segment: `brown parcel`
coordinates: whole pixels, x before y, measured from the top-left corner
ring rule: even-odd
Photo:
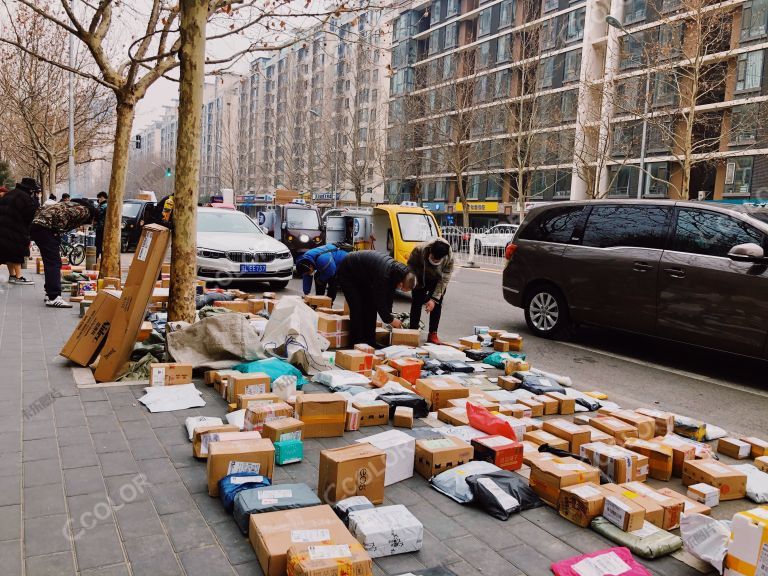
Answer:
[[[92,304],[87,310],[61,351],[60,355],[81,366],[88,366],[94,361],[107,337],[114,314],[120,300],[120,293],[115,291],[101,290]]]
[[[649,476],[657,480],[668,481],[671,479],[673,470],[673,452],[671,448],[658,442],[631,438],[625,441],[624,447],[647,457],[649,461]]]
[[[661,488],[656,491],[670,498],[677,498],[683,502],[683,512],[686,514],[696,514],[711,515],[711,508],[705,505],[695,501],[689,498],[685,495],[679,493],[669,488]]]
[[[393,427],[413,428],[414,417],[413,414],[413,407],[397,406],[393,416]]]
[[[544,405],[544,415],[553,415],[558,413],[559,404],[557,400],[548,396],[544,395],[540,395],[533,398]]]
[[[717,443],[717,452],[735,459],[745,459],[749,457],[752,449],[752,445],[736,438],[720,438]]]
[[[631,410],[626,410],[620,409],[612,411],[610,415],[635,427],[637,430],[639,438],[647,440],[651,439],[655,436],[656,422],[654,418],[640,414]]]
[[[452,399],[465,398],[469,396],[469,389],[459,384],[441,377],[433,377],[424,379],[417,379],[415,383],[415,392],[430,402],[432,412],[449,406],[448,401]]]
[[[601,442],[605,444],[611,445],[615,445],[616,441],[613,436],[602,431],[590,425],[586,426],[590,429],[591,437],[591,442]],[[587,417],[587,421],[589,421],[589,417]]]
[[[530,486],[542,500],[552,506],[557,506],[560,490],[564,487],[587,482],[599,483],[599,472],[596,468],[570,457],[560,458],[556,457],[549,460],[537,460],[531,467]]]
[[[287,559],[288,573],[294,576],[324,576],[342,574],[347,574],[357,576],[373,576],[373,562],[363,546],[358,542],[349,544],[345,543],[341,544],[333,540],[324,545],[302,543],[291,546],[287,553]]]
[[[740,439],[745,442],[751,445],[750,457],[754,459],[763,456],[768,456],[768,441],[763,440],[759,438],[753,437],[741,437]]]
[[[296,399],[296,417],[304,422],[305,426],[304,433],[304,438],[318,438],[343,436],[345,425],[347,400],[342,396],[333,393],[305,394]]]
[[[650,408],[639,408],[635,410],[639,414],[653,418],[655,422],[655,436],[664,436],[673,432],[674,428],[674,414]]]
[[[569,441],[543,430],[534,430],[536,431],[526,432],[523,439],[539,445],[547,444],[553,448],[569,451]]]
[[[545,394],[545,395],[558,401],[558,413],[562,415],[567,415],[575,413],[575,398],[569,397],[561,393],[555,392],[549,392]]]
[[[417,347],[419,346],[420,330],[400,329],[393,329],[391,332],[391,345],[405,345]],[[377,341],[378,343],[378,336]]]
[[[292,417],[288,417],[269,421],[264,423],[262,434],[263,437],[270,439],[273,443],[285,440],[301,440],[303,436],[304,423],[297,419]]]
[[[634,437],[638,437],[638,432],[636,427],[616,418],[609,416],[599,416],[594,418],[590,419],[590,425],[614,437],[617,445],[622,445],[627,438]]]
[[[229,376],[228,381],[227,397],[229,403],[236,403],[239,395],[249,395],[271,393],[271,378],[266,374],[257,372],[255,373],[247,373],[237,374]]]
[[[357,542],[333,511],[330,506],[321,505],[298,509],[252,514],[249,525],[249,538],[265,576],[284,576],[287,572],[287,552],[294,543],[307,542],[314,537],[323,539],[316,542],[318,544],[336,543],[353,545]]]
[[[683,468],[685,460],[691,460],[695,459],[695,447],[689,443],[673,435],[667,435],[669,436],[657,437],[653,440],[671,448],[673,452],[673,475],[677,477],[682,477],[683,473]]]
[[[249,406],[246,410],[244,417],[244,430],[262,432],[265,423],[270,421],[293,416],[294,410],[292,406],[284,402],[275,402],[273,403],[263,403]]]
[[[144,227],[136,249],[118,305],[113,316],[108,336],[100,354],[99,362],[94,374],[95,379],[100,382],[114,381],[123,371],[133,350],[136,339],[154,288],[154,282],[157,277],[166,254],[171,232],[165,227],[150,223]]]
[[[474,450],[471,445],[456,437],[447,436],[443,438],[428,440],[417,440],[415,447],[415,471],[426,479],[472,460]]]
[[[689,460],[684,462],[682,481],[684,486],[688,486],[701,482],[714,486],[720,490],[720,501],[735,500],[745,497],[747,476],[743,473],[730,466],[721,463],[713,459]]]
[[[149,386],[163,386],[187,384],[192,382],[192,374],[193,368],[192,364],[164,363],[150,363]]]
[[[338,350],[335,355],[334,363],[337,368],[359,373],[363,373],[370,372],[373,368],[373,355],[359,350],[354,349],[352,350]]]
[[[605,499],[603,512],[603,516],[626,532],[632,532],[642,528],[645,520],[646,510],[633,499],[626,496],[623,489],[614,484],[605,484],[600,487],[605,495]]]
[[[259,465],[258,473],[263,475],[271,480],[274,460],[274,446],[270,440],[262,438],[263,439],[242,440],[219,442],[212,442],[209,446],[209,455],[207,463],[208,490],[210,496],[215,497],[219,496],[218,481],[229,473],[231,463],[255,463]]]
[[[544,413],[544,405],[540,402],[532,398],[522,398],[517,400],[519,403],[529,407],[532,413],[532,417],[541,417]]]
[[[207,451],[204,455],[201,450],[202,435],[213,432],[235,432],[239,431],[239,426],[227,424],[225,425],[221,425],[199,426],[194,429],[193,436],[193,456],[197,458],[207,458],[208,456]]]
[[[648,473],[648,458],[643,455],[618,446],[607,445],[597,442],[581,445],[580,456],[589,458],[593,464],[609,475],[614,482],[621,483],[633,481],[646,481]]]
[[[499,376],[497,381],[497,385],[503,389],[510,391],[516,390],[520,385],[522,381],[512,376]]]
[[[384,485],[386,465],[386,453],[370,444],[366,443],[360,443],[333,449],[322,450],[320,454],[318,484],[318,495],[323,502],[333,504],[342,499],[353,496],[365,496],[374,504],[382,504],[384,496]]]
[[[768,472],[768,456],[758,456],[754,462],[754,466],[759,470],[763,472]]]
[[[646,510],[646,520],[665,530],[672,530],[678,528],[680,524],[680,519],[684,509],[684,502],[678,498],[672,498],[660,493],[644,483],[638,482],[629,482],[621,486],[639,495],[636,499]],[[655,512],[656,505],[662,509],[660,515]]]
[[[577,525],[585,528],[589,526],[592,520],[596,517],[602,514],[603,510],[605,495],[598,485],[593,483],[583,483],[565,487],[560,490],[558,505],[558,511],[562,517]]]
[[[469,419],[466,411],[466,407],[453,407],[449,408],[443,408],[438,411],[438,419],[441,421],[454,426],[469,425]]]
[[[201,459],[207,459],[208,455],[208,448],[212,442],[223,442],[239,440],[245,440],[258,439],[262,438],[261,433],[254,431],[212,431],[200,436],[200,442],[198,447]]]
[[[378,400],[365,402],[361,401],[353,402],[352,406],[360,412],[360,427],[376,426],[381,425],[386,425],[389,420],[389,405],[385,402]]]
[[[273,393],[264,393],[262,394],[253,394],[249,395],[243,394],[237,396],[237,405],[238,409],[246,409],[261,404],[276,403],[281,401],[279,396]]]
[[[552,434],[569,442],[570,448],[570,452],[578,454],[581,445],[591,442],[591,433],[588,427],[577,425],[569,421],[562,419],[552,419],[544,422],[543,426],[543,430]]]

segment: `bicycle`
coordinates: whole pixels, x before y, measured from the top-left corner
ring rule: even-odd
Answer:
[[[66,257],[72,266],[79,266],[85,261],[86,255],[85,246],[80,243],[72,243],[69,235],[62,235],[60,246],[60,253],[62,257]]]

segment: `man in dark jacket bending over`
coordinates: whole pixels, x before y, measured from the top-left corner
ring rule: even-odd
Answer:
[[[337,276],[341,288],[345,296],[350,312],[350,335],[352,344],[363,343],[375,346],[376,318],[377,313],[383,322],[397,329],[402,326],[401,322],[393,317],[392,310],[395,289],[409,291],[415,286],[416,278],[405,265],[396,261],[388,255],[372,250],[365,250],[349,254],[339,265]]]

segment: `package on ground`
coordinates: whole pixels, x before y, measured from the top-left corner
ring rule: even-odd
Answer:
[[[377,345],[388,346],[391,344],[391,332],[383,327],[377,327],[375,333],[375,337]]]
[[[537,445],[542,445],[546,444],[556,449],[568,451],[569,449],[569,441],[544,430],[535,430],[530,432],[526,432],[523,439],[531,442]]]
[[[149,338],[152,333],[153,328],[151,322],[147,321],[143,321],[141,325],[137,337],[137,342],[142,342]]]
[[[330,308],[333,303],[330,297],[322,295],[304,295],[304,302],[309,306],[314,308],[323,307]],[[266,294],[264,298],[267,298]]]
[[[338,350],[336,353],[334,363],[336,367],[370,376],[373,368],[373,355],[368,353],[357,350]]]
[[[440,377],[429,377],[431,378],[415,379],[415,391],[429,402],[433,412],[450,406],[449,400],[467,398],[469,395],[469,390],[456,381]]]
[[[469,425],[469,420],[466,409],[465,407],[452,407],[448,408],[443,408],[438,410],[438,419],[449,424],[454,426]]]
[[[298,439],[291,439],[289,440],[283,440],[274,443],[275,451],[275,463],[278,465],[285,465],[300,462],[303,458],[303,441]]]
[[[768,473],[768,456],[760,456],[754,459],[754,463],[755,467],[759,470]]]
[[[389,381],[394,380],[397,376],[397,371],[393,368],[387,365],[378,365],[374,370],[372,377],[372,384],[378,387],[381,387]]]
[[[768,473],[763,472],[751,464],[741,464],[733,467],[747,475],[746,495],[748,499],[758,504],[764,504],[768,503]]]
[[[600,477],[597,469],[585,463],[570,457],[561,458],[557,457],[548,460],[540,460],[534,461],[529,482],[531,487],[541,499],[551,506],[556,507],[558,502],[560,489],[566,486],[588,482],[599,484]]]
[[[195,445],[194,448],[200,451],[193,454],[197,457],[203,459],[208,457],[209,447],[212,442],[219,442],[260,439],[261,435],[255,431],[251,432],[233,431],[212,431],[201,435],[199,444]]]
[[[493,464],[483,461],[472,461],[465,464],[460,465],[436,475],[430,479],[430,484],[437,490],[459,503],[464,504],[472,501],[473,495],[470,487],[467,482],[467,478],[471,476],[499,472],[503,471]]]
[[[292,440],[301,440],[304,426],[304,422],[292,417],[286,417],[263,422],[262,436],[271,440],[273,443],[281,441]]]
[[[749,443],[735,438],[724,437],[717,440],[717,452],[735,459],[745,459],[749,457],[753,446]]]
[[[571,453],[578,453],[581,446],[590,442],[591,438],[591,433],[588,427],[578,425],[563,419],[552,419],[544,422],[543,431],[548,432],[553,435],[566,440],[569,444]]]
[[[768,566],[768,507],[763,506],[735,514],[731,523],[731,536],[725,561],[726,569],[725,576],[762,576]]]
[[[413,428],[414,419],[413,414],[413,407],[398,406],[395,410],[393,421],[393,427],[409,428],[409,429]]]
[[[504,415],[512,416],[519,419],[532,417],[532,410],[527,406],[522,404],[502,402],[499,406],[498,412]]]
[[[627,438],[634,437],[639,437],[638,432],[636,427],[620,419],[610,416],[598,416],[590,420],[590,426],[598,429],[614,437],[617,445],[622,445]]]
[[[280,397],[273,393],[264,393],[262,394],[252,394],[250,395],[242,394],[237,397],[236,401],[238,409],[245,409],[265,404],[275,403],[280,401]]]
[[[655,425],[655,431],[654,436],[664,436],[673,433],[674,429],[674,414],[672,413],[650,408],[639,408],[634,411],[641,415],[653,418]]]
[[[683,510],[684,514],[694,514],[711,515],[711,507],[707,506],[672,489],[664,487],[657,490],[660,493],[671,498],[677,498],[683,502]]]
[[[679,525],[681,516],[684,511],[684,502],[679,498],[673,498],[661,493],[644,483],[640,482],[631,482],[621,485],[621,487],[638,495],[636,501],[646,508],[646,520],[665,530],[671,530],[676,529]],[[661,507],[661,514],[657,515],[655,512],[655,506]]]
[[[646,494],[634,490],[629,487],[644,486],[641,482],[618,485],[614,484],[607,484],[602,487],[604,491],[607,495],[619,495],[630,500],[644,509],[644,519],[654,525],[660,527],[664,520],[664,511],[660,503]],[[678,517],[673,519],[675,522],[679,522],[679,513]],[[679,505],[678,500],[674,504]]]
[[[368,443],[351,445],[333,449],[321,450],[319,464],[318,495],[324,503],[333,504],[340,500],[353,496],[365,496],[375,504],[382,504],[384,495],[385,477],[387,461],[387,454],[382,450]]]
[[[596,483],[587,482],[564,487],[560,489],[557,508],[560,515],[576,525],[587,528],[594,518],[603,513],[605,494]]]
[[[673,452],[672,448],[659,442],[630,438],[625,441],[624,448],[643,455],[648,458],[649,466],[649,476],[657,480],[668,481],[671,479],[673,470]]]
[[[198,458],[207,458],[208,450],[208,444],[210,441],[210,437],[206,442],[205,452],[202,451],[202,437],[211,433],[234,432],[239,432],[240,429],[235,425],[223,424],[212,424],[210,425],[204,425],[196,426],[192,434],[193,450],[193,455]]]
[[[459,398],[448,400],[448,407],[457,407],[466,409],[466,404],[469,402],[482,407],[492,412],[498,410],[499,406],[499,403],[484,397],[476,395],[471,394],[466,398]]]
[[[348,333],[350,329],[350,321],[348,316],[342,316],[331,314],[317,313],[318,323],[318,332],[331,334]]]
[[[623,547],[618,547],[581,555],[556,562],[550,566],[555,576],[606,576],[610,575],[631,576],[651,576],[651,573],[635,560],[629,550]]]
[[[557,392],[547,392],[546,395],[558,401],[558,414],[565,415],[573,414],[575,411],[575,398],[567,396],[561,393]]]
[[[513,376],[505,375],[498,377],[497,382],[498,386],[504,390],[513,391],[519,388],[522,382],[522,381]]]
[[[472,460],[474,452],[472,445],[456,437],[447,436],[442,438],[435,439],[417,440],[415,444],[415,471],[423,477],[428,479],[447,470],[466,463]]]
[[[352,406],[360,412],[360,427],[386,425],[389,420],[389,405],[382,401],[374,400],[372,401],[353,401]]]
[[[236,440],[221,442],[211,442],[208,447],[207,475],[209,496],[218,497],[218,481],[225,476],[241,472],[252,472],[264,475],[268,480],[272,478],[274,458],[274,446],[269,439]]]
[[[600,487],[605,496],[602,517],[615,526],[626,532],[632,532],[642,528],[645,520],[645,509],[639,504],[632,499],[626,496],[616,485],[607,484]],[[616,490],[612,489],[613,486]]]
[[[368,443],[386,453],[386,460],[384,485],[388,486],[413,476],[415,456],[415,438],[406,433],[396,430],[390,430],[357,440],[358,443]],[[364,493],[375,503],[375,500]]]
[[[687,513],[681,521],[680,533],[686,552],[705,563],[710,564],[717,570],[717,574],[723,574],[723,565],[731,535],[730,524],[726,522],[718,520],[699,514]]]
[[[248,534],[249,518],[251,514],[267,513],[277,511],[316,506],[322,504],[312,489],[306,484],[300,483],[296,484],[281,484],[268,487],[243,490],[236,495],[234,502],[234,518],[237,525],[243,534]]]
[[[559,404],[557,400],[546,395],[538,395],[533,397],[535,400],[543,404],[544,410],[544,415],[553,415],[558,413],[558,408]]]
[[[244,430],[248,431],[255,430],[262,433],[265,423],[282,418],[292,417],[294,413],[293,407],[284,402],[274,402],[272,403],[263,403],[254,405],[250,404],[245,413],[244,426]]]
[[[614,446],[593,442],[581,446],[579,453],[581,457],[586,457],[598,468],[618,484],[634,481],[646,481],[648,473],[648,458],[643,455],[618,446]]]
[[[214,307],[219,308],[223,308],[230,311],[248,314],[252,312],[252,306],[251,302],[242,300],[233,300],[229,301],[215,301],[213,304]]]
[[[287,572],[287,555],[289,548],[295,544],[316,544],[341,543],[360,546],[328,505],[320,505],[311,507],[250,515],[249,530],[249,538],[265,576],[285,576]]]
[[[711,508],[716,506],[719,504],[720,496],[720,489],[705,483],[698,483],[688,486],[687,496],[695,501]]]
[[[639,529],[632,531],[624,531],[609,521],[603,516],[594,519],[591,524],[591,529],[614,543],[624,546],[633,554],[639,557],[647,559],[659,558],[673,553],[682,548],[683,543],[681,538],[655,526],[649,522],[644,522]]]
[[[419,345],[420,331],[415,329],[392,329],[391,334],[391,340],[390,342],[392,346],[399,345],[404,345],[418,347]],[[378,340],[378,333],[377,335],[377,342]]]
[[[514,471],[520,469],[523,464],[523,446],[521,442],[515,441],[500,435],[492,435],[482,437],[474,438],[471,442],[474,449],[474,459],[489,462],[504,470]]]
[[[504,470],[494,472],[470,475],[466,476],[466,483],[469,487],[474,505],[484,510],[495,518],[505,521],[513,514],[521,511],[542,506],[543,502],[528,485],[527,479],[516,473]]]
[[[691,460],[695,459],[695,447],[676,435],[672,434],[665,436],[658,436],[653,440],[672,449],[673,457],[673,475],[677,477],[682,477],[684,464],[685,460]]]
[[[346,413],[345,427],[345,431],[355,431],[359,430],[360,426],[360,411],[353,407],[348,406]]]
[[[363,496],[354,496],[340,500],[333,505],[333,509],[337,515],[345,525],[348,525],[349,515],[354,512],[361,510],[366,510],[373,509],[374,507],[373,503],[367,498]]]
[[[251,395],[271,393],[271,379],[267,374],[258,372],[252,373],[242,373],[232,374],[228,377],[227,398],[229,403],[236,403],[239,395]]]
[[[413,408],[415,418],[422,418],[427,417],[429,413],[429,409],[427,400],[417,394],[409,392],[397,392],[381,394],[378,399],[385,402],[389,405],[390,414],[390,419],[394,417],[394,412],[397,406],[407,406]]]
[[[396,370],[399,377],[405,380],[411,384],[415,384],[420,377],[423,364],[423,361],[415,358],[403,357],[401,358],[394,358],[389,361],[389,366]]]
[[[349,530],[360,543],[372,558],[376,558],[417,551],[421,549],[423,541],[423,525],[404,505],[394,505],[370,509],[359,510],[349,514]]]
[[[722,463],[712,459],[705,460],[689,460],[684,463],[682,479],[683,485],[688,486],[700,483],[708,484],[720,489],[720,501],[742,499],[746,494],[747,475],[731,466]]]
[[[306,394],[297,398],[296,407],[296,417],[305,423],[304,438],[317,438],[343,436],[346,419],[346,410],[347,400],[342,396],[331,393],[322,393],[318,394]]]
[[[741,437],[740,440],[749,444],[751,448],[750,449],[750,457],[754,459],[761,457],[768,456],[768,441],[766,441],[756,437]]]
[[[532,468],[536,467],[542,462],[551,460],[556,458],[557,456],[550,452],[538,452],[538,446],[532,450],[526,449],[526,443],[524,440],[523,464]]]
[[[483,343],[483,338],[476,335],[459,338],[458,343],[468,349],[475,350],[481,350]]]
[[[287,576],[321,576],[346,573],[362,576],[373,576],[373,562],[360,543],[348,544],[339,544],[333,541],[325,544],[297,544],[290,547],[287,553]]]
[[[654,418],[639,413],[631,410],[618,409],[611,411],[609,415],[625,422],[633,426],[637,429],[637,436],[641,439],[650,440],[656,435],[656,422]]]
[[[707,426],[705,422],[675,414],[675,421],[674,434],[700,442],[706,438],[706,428]]]
[[[518,403],[530,408],[532,417],[540,417],[544,415],[544,404],[540,402],[534,398],[518,398]]]
[[[88,309],[62,349],[60,355],[81,366],[88,366],[94,361],[106,339],[116,310],[120,300],[120,293],[109,290],[102,290]]]
[[[150,386],[163,386],[170,385],[187,384],[192,381],[192,374],[193,368],[191,364],[168,363],[150,363],[149,382]]]
[[[605,444],[612,445],[616,445],[616,440],[613,436],[602,431],[590,425],[586,425],[590,430],[592,442],[601,442]],[[589,421],[589,417],[587,417],[587,422]]]
[[[189,441],[192,442],[194,438],[194,432],[198,427],[211,426],[218,426],[223,425],[223,420],[217,417],[203,416],[192,416],[185,419],[185,425]]]

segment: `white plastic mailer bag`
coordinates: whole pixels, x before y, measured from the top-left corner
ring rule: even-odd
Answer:
[[[320,372],[315,375],[314,379],[315,381],[328,387],[332,390],[343,390],[348,387],[355,386],[366,386],[370,383],[370,379],[363,375],[352,371],[341,369],[334,369]]]
[[[276,394],[281,400],[286,401],[293,396],[296,396],[298,380],[296,376],[286,374],[275,379],[271,385],[272,392]]]
[[[185,424],[187,431],[189,440],[192,441],[194,436],[194,429],[200,426],[208,426],[223,425],[222,418],[205,416],[197,416],[195,417],[189,417],[185,420]]]
[[[768,473],[762,472],[753,465],[749,464],[744,464],[732,466],[747,475],[747,485],[746,490],[747,494],[747,498],[759,504],[768,503]]]
[[[423,525],[404,505],[393,505],[369,509],[354,511],[349,514],[349,529],[352,534],[363,546],[368,554],[373,558],[382,557],[417,551],[421,549],[423,541]]]
[[[235,425],[241,430],[243,429],[246,409],[242,409],[228,413],[226,417],[228,424]]]
[[[144,387],[145,395],[138,400],[147,407],[152,413],[180,410],[205,406],[206,404],[201,395],[193,383],[188,384],[157,387]]]
[[[471,490],[466,481],[467,476],[485,474],[501,470],[498,466],[484,461],[472,461],[465,464],[458,466],[434,476],[430,481],[434,488],[459,503],[464,504],[471,502],[473,498]]]
[[[681,518],[680,529],[685,550],[695,557],[710,564],[721,574],[730,536],[730,528],[726,522],[716,520],[708,516],[697,514],[683,514]]]
[[[462,361],[466,362],[468,359],[465,353],[455,348],[444,345],[426,344],[422,346],[429,354],[429,358],[444,361]]]
[[[454,436],[470,444],[472,439],[489,435],[487,433],[474,428],[468,425],[455,426],[447,425],[435,429],[435,431],[445,436]]]

